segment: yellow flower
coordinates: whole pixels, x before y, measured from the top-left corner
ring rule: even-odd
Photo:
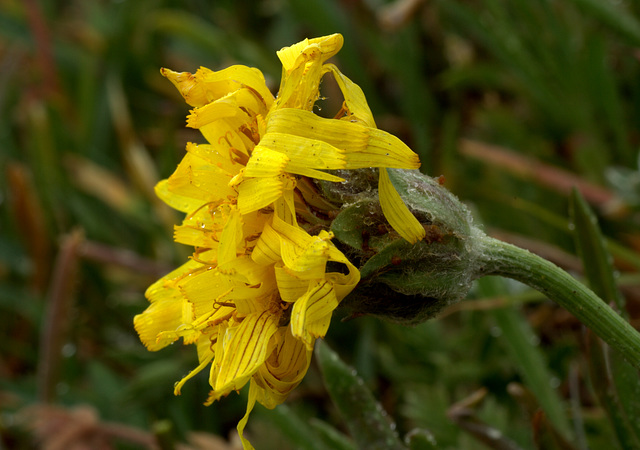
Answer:
[[[201,67],[195,74],[162,69],[162,73],[176,86],[192,109],[186,125],[200,129],[208,144],[187,144],[187,153],[173,174],[156,186],[158,197],[187,216],[175,230],[175,241],[196,247],[191,260],[151,286],[146,293],[151,305],[133,320],[135,327],[147,349],[156,351],[179,339],[196,346],[200,364],[174,387],[177,395],[186,381],[208,366],[211,389],[207,405],[250,382],[247,412],[237,427],[246,449],[252,447],[241,435],[256,400],[270,409],[283,402],[291,390],[300,383],[309,367],[314,341],[326,335],[333,311],[359,281],[359,271],[331,242],[333,234],[324,230],[313,236],[304,229],[310,216],[305,206],[330,209],[307,178],[338,182],[344,180],[326,170],[380,167],[380,204],[389,221],[401,236],[413,243],[424,237],[424,230],[399,197],[386,174],[386,168],[418,168],[418,157],[396,137],[377,129],[361,89],[325,60],[339,52],[343,39],[339,34],[304,41],[277,52],[284,69],[277,99],[272,96],[259,70],[238,65],[216,72]],[[335,119],[321,118],[312,113],[322,77],[329,72],[334,76],[344,96],[344,106]],[[339,272],[327,272],[327,263],[340,268]]]

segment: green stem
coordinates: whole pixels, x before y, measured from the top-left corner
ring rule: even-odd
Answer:
[[[528,251],[489,237],[483,237],[484,244],[481,252],[483,265],[479,272],[479,276],[496,275],[507,277],[521,282],[541,292],[570,312],[610,346],[620,351],[626,360],[636,368],[640,370],[640,333],[620,316],[592,291],[554,264]]]

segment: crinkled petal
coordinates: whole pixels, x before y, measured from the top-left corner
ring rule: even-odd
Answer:
[[[211,269],[202,272],[196,275],[188,277],[181,281],[180,287],[181,291],[189,301],[193,304],[195,317],[201,317],[210,314],[213,309],[219,307],[215,304],[221,301],[225,301],[225,295],[231,292],[234,287],[234,283],[225,276],[215,269]],[[225,314],[220,306],[222,315]]]
[[[256,263],[249,255],[241,255],[225,264],[219,264],[217,270],[231,280],[234,280],[245,284],[251,286],[260,284],[265,278],[269,276],[270,268]]]
[[[386,169],[381,168],[379,178],[379,198],[383,213],[391,225],[404,239],[413,244],[425,237],[426,233],[424,228],[409,210],[391,182]]]

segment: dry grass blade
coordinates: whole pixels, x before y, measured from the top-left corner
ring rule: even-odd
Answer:
[[[622,202],[609,190],[589,182],[569,171],[548,165],[501,147],[467,139],[460,139],[459,144],[460,152],[467,156],[479,159],[489,164],[506,169],[520,176],[531,179],[545,186],[568,196],[574,187],[578,189],[590,203],[596,206],[603,211],[610,211],[615,208],[617,210]]]
[[[39,390],[39,399],[46,403],[53,401],[61,356],[61,351],[68,328],[69,313],[73,303],[74,290],[77,283],[77,274],[79,254],[79,249],[84,238],[82,231],[76,230],[64,237],[55,265],[51,283],[47,297],[47,308],[46,321],[42,329],[40,344],[40,350],[38,370]]]

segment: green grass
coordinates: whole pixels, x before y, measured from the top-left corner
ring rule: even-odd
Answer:
[[[244,413],[247,394],[233,395],[210,407],[201,406],[209,390],[205,373],[186,384],[181,397],[173,397],[173,385],[196,364],[194,348],[175,345],[156,354],[145,351],[132,327],[132,317],[146,308],[144,288],[185,259],[191,250],[172,243],[172,227],[181,217],[156,199],[151,187],[174,170],[188,141],[202,141],[198,133],[184,127],[188,107],[158,70],[161,66],[180,71],[244,64],[260,68],[275,92],[281,69],[274,51],[305,38],[341,31],[346,45],[333,62],[365,92],[379,127],[397,135],[420,155],[425,173],[444,176],[445,184],[480,216],[488,232],[526,245],[581,276],[578,256],[587,254],[589,283],[609,293],[635,326],[639,321],[640,178],[638,156],[640,112],[639,7],[632,2],[522,0],[518,2],[443,0],[415,3],[415,8],[397,16],[398,6],[381,0],[208,2],[203,0],[73,1],[0,1],[0,332],[0,447],[32,448],[36,417],[59,418],[57,429],[86,423],[90,409],[102,435],[115,436],[120,448],[138,448],[155,439],[153,431],[168,420],[173,431],[157,434],[164,443],[185,442],[196,430],[227,439]],[[517,283],[494,280],[480,283],[463,303],[443,317],[409,329],[365,317],[343,322],[338,311],[325,341],[357,372],[396,425],[400,439],[415,429],[428,430],[439,448],[459,449],[516,445],[522,448],[620,448],[638,441],[638,407],[627,400],[638,392],[637,371],[630,371],[618,355],[608,353],[567,313]],[[256,448],[300,448],[309,432],[308,448],[352,447],[352,430],[329,395],[316,362],[302,384],[276,413],[257,406],[247,429]],[[578,226],[577,238],[569,227],[570,177],[580,183],[583,197],[595,212],[608,245],[599,247],[599,231]],[[428,439],[411,439],[411,448],[434,448]],[[590,216],[582,209],[576,220],[588,223]],[[608,264],[607,248],[614,256],[612,269]],[[486,441],[498,431],[503,440]],[[46,399],[56,411],[41,406]]]

